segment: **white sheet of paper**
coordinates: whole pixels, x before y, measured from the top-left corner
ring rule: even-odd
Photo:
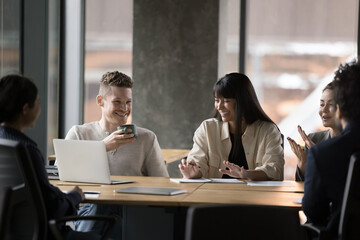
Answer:
[[[290,187],[294,187],[294,184],[290,182],[282,181],[250,181],[246,183],[250,186],[275,186]]]
[[[227,178],[222,179],[224,178],[210,178],[212,184],[213,183],[245,183],[247,182],[243,181],[237,179]]]
[[[85,198],[89,199],[92,198],[99,198],[100,192],[101,191],[84,191]],[[66,193],[66,194],[70,191],[63,190],[62,192]]]
[[[94,193],[91,194],[85,193],[85,198],[99,198],[100,194],[101,193],[92,194]]]
[[[211,182],[211,180],[206,178],[194,179],[177,178],[176,178],[170,178],[170,181],[178,183],[202,183]]]
[[[302,204],[302,198],[304,197],[301,197],[296,199],[293,201],[296,203]]]

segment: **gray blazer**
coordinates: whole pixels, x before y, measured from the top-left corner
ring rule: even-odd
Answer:
[[[331,138],[330,133],[330,129],[328,130],[312,133],[311,133],[307,136],[316,144],[320,142],[322,142]],[[304,181],[305,179],[305,178],[300,172],[300,170],[297,165],[295,176],[295,180],[298,181]],[[305,145],[305,150],[307,153],[308,149]]]

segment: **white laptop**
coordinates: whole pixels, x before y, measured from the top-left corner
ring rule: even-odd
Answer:
[[[78,140],[74,140],[54,139],[53,141],[59,175],[59,179],[62,181],[83,182],[91,183],[110,184],[116,184],[129,183],[134,182],[129,180],[111,180],[108,160],[105,145],[102,141]]]

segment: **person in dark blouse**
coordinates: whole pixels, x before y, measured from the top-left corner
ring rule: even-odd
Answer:
[[[66,194],[56,187],[50,184],[45,168],[44,159],[35,142],[24,134],[25,129],[34,127],[36,121],[40,113],[40,102],[37,88],[31,80],[21,75],[8,75],[0,78],[0,138],[17,141],[23,144],[26,148],[31,158],[43,197],[48,219],[52,219],[70,215],[76,215],[76,210],[79,204],[85,198],[81,189],[77,185],[73,190]]]

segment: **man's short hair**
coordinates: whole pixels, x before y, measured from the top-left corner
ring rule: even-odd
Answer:
[[[132,88],[133,84],[133,80],[128,76],[125,74],[118,71],[114,71],[112,72],[108,72],[103,75],[101,80],[100,83],[99,91],[99,95],[103,96],[107,95],[109,91],[111,86],[122,87],[128,88]]]
[[[338,69],[335,73],[334,81],[334,99],[336,104],[338,104],[342,114],[342,117],[347,121],[359,121],[360,117],[360,66],[357,60],[355,60],[350,63],[341,64]]]

